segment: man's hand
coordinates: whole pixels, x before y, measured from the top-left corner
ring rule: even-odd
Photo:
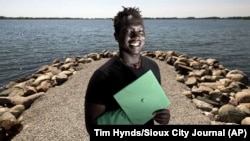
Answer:
[[[155,117],[154,115],[154,120],[160,124],[164,125],[169,123],[170,117],[170,111],[167,109],[161,109],[154,112]]]

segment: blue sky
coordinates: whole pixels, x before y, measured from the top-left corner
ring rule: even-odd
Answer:
[[[0,16],[13,17],[61,17],[84,18],[113,18],[118,11],[122,10],[122,6],[126,6],[139,7],[142,12],[141,14],[145,17],[176,17],[180,18],[193,16],[194,17],[207,17],[216,16],[220,17],[241,16],[250,16],[250,0],[0,0]]]

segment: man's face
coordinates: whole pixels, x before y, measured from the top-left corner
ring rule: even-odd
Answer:
[[[139,55],[141,50],[145,43],[145,37],[144,26],[142,20],[143,19],[138,19],[134,18],[130,15],[131,16],[125,17],[122,20],[121,28],[120,32],[116,34],[116,38],[119,44],[120,50],[132,55]]]

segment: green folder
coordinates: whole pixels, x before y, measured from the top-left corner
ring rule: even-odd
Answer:
[[[153,118],[153,113],[157,110],[161,109],[165,109],[170,103],[170,101],[158,81],[155,77],[151,70],[150,70],[144,74],[133,82],[125,87],[117,93],[114,96],[114,97],[120,106],[127,115],[132,124],[137,125],[142,125],[149,121],[149,120]]]

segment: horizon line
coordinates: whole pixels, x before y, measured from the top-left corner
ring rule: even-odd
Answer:
[[[141,17],[144,19],[250,19],[250,16],[229,16],[225,17],[213,16],[201,17],[189,16],[187,17]],[[18,16],[14,17],[0,16],[0,19],[114,19],[110,17],[34,17]]]

